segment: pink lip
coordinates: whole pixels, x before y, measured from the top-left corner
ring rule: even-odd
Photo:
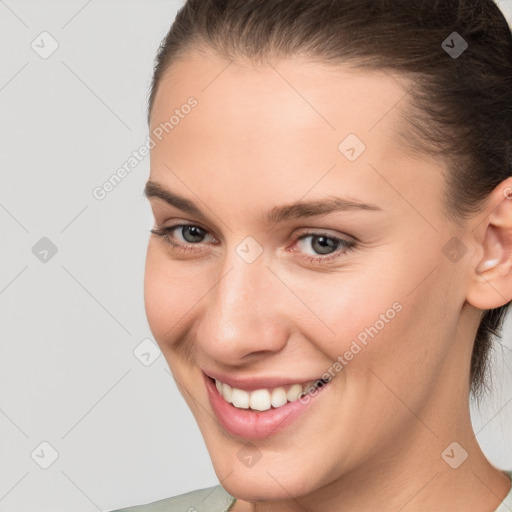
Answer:
[[[302,403],[300,399],[278,408],[272,408],[266,411],[255,411],[248,409],[240,409],[227,402],[219,393],[214,382],[203,372],[203,376],[207,389],[209,401],[218,421],[226,431],[235,436],[254,440],[263,439],[279,432],[289,425],[308,409],[328,385],[318,388],[316,395],[310,395],[308,403]]]
[[[233,387],[247,391],[252,391],[258,389],[269,389],[281,386],[285,386],[299,383],[300,384],[304,384],[318,380],[320,377],[313,377],[309,379],[299,378],[295,379],[285,379],[281,377],[262,377],[258,376],[252,377],[234,377],[218,373],[214,371],[206,371],[202,371],[209,377],[216,379]]]

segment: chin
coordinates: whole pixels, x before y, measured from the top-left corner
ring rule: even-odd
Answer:
[[[232,457],[226,457],[223,461],[213,460],[214,470],[219,480],[228,493],[237,498],[249,502],[256,502],[288,500],[292,497],[297,498],[311,493],[323,485],[320,480],[322,475],[318,475],[313,479],[310,470],[298,471],[296,464],[285,463],[281,464],[275,461],[265,463],[262,458],[252,467],[234,466]]]
[[[259,479],[251,478],[249,474],[245,477],[241,478],[232,475],[228,478],[222,484],[228,493],[241,500],[249,502],[258,502],[288,500],[292,497],[296,498],[309,493],[313,490],[306,489],[302,486],[296,486],[288,482],[282,484],[279,479],[274,480],[267,473],[266,478]]]

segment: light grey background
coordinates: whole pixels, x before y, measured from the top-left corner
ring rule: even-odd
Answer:
[[[218,483],[195,421],[176,388],[162,355],[146,346],[136,349],[146,338],[152,339],[144,312],[143,295],[144,258],[151,221],[150,208],[140,193],[149,174],[149,157],[145,157],[103,201],[93,198],[92,190],[106,181],[147,140],[146,101],[154,55],[182,2],[156,0],[30,1],[0,0],[0,38],[1,158],[2,182],[0,201],[1,249],[0,298],[1,302],[0,403],[1,450],[0,465],[0,511],[17,512],[105,511],[123,506],[144,503]],[[510,348],[496,351],[496,389],[481,412],[473,410],[475,429],[486,455],[500,468],[512,470],[512,359]],[[512,21],[512,1],[502,0],[500,6]],[[511,347],[512,327],[509,318],[503,343]],[[57,248],[57,254],[45,253],[46,236]],[[40,57],[55,41],[59,47],[47,58]]]

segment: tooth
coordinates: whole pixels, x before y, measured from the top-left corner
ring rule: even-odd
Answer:
[[[261,390],[256,390],[251,393],[250,394],[249,404],[251,409],[260,410],[258,411],[263,411],[267,410],[271,408],[270,394],[267,389],[259,389]]]
[[[325,384],[319,383],[319,381],[313,381],[309,382],[304,385],[299,384],[295,384],[290,387],[287,393],[284,387],[278,387],[271,390],[267,389],[261,389],[248,392],[237,388],[233,388],[227,384],[215,379],[215,384],[218,391],[225,400],[238,408],[264,411],[269,410],[272,406],[275,408],[285,405],[288,401],[293,402],[309,392]]]
[[[302,392],[303,387],[299,384],[293,384],[287,393],[287,397],[288,401],[292,402],[297,400]]]
[[[271,405],[276,408],[286,404],[287,402],[287,395],[285,389],[282,387],[277,387],[272,391],[271,400]]]
[[[225,400],[230,403],[232,402],[232,388],[228,384],[224,383],[222,385],[222,395]]]
[[[231,397],[233,405],[236,407],[245,409],[249,408],[249,395],[246,391],[235,388],[233,388]]]
[[[302,395],[305,395],[310,392],[316,389],[316,381],[310,381],[312,382],[308,382],[304,387],[303,391],[299,397]]]

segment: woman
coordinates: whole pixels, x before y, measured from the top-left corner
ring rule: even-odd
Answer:
[[[504,512],[512,509],[511,473],[495,468],[481,451],[470,423],[469,397],[482,398],[487,380],[486,362],[492,334],[499,334],[512,293],[512,35],[505,19],[492,0],[432,1],[386,0],[189,0],[180,10],[158,53],[149,103],[149,122],[152,135],[151,172],[145,191],[155,218],[146,259],[145,302],[149,325],[200,428],[221,485],[124,511],[204,510],[213,511],[399,511]]]

